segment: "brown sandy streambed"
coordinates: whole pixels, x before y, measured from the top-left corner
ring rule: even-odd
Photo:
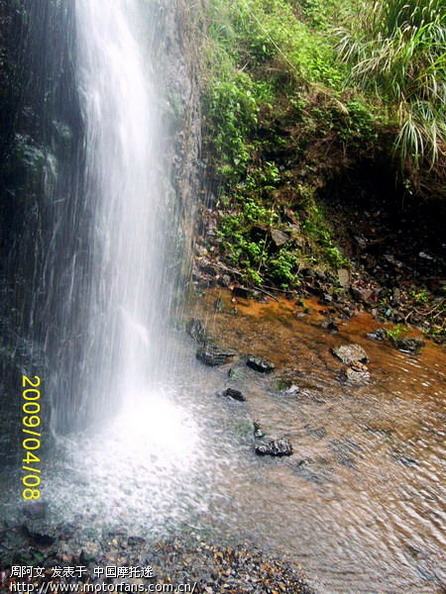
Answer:
[[[204,322],[211,335],[219,344],[241,356],[250,353],[266,357],[277,366],[272,374],[266,375],[250,370],[238,356],[232,366],[232,377],[228,378],[228,365],[216,370],[205,370],[214,378],[218,373],[222,386],[240,388],[246,396],[249,413],[269,434],[289,437],[294,447],[294,456],[279,459],[261,458],[243,474],[235,473],[228,479],[228,489],[236,501],[238,525],[256,532],[265,542],[297,559],[311,576],[317,577],[324,592],[355,593],[443,593],[446,587],[445,480],[445,408],[446,354],[441,347],[428,342],[418,356],[400,352],[389,344],[372,341],[365,335],[379,326],[371,316],[363,313],[338,323],[340,331],[333,333],[320,326],[327,317],[326,307],[306,300],[299,308],[294,301],[283,300],[264,303],[238,298],[236,303],[228,291],[213,290],[195,302],[187,314]],[[369,357],[370,382],[360,386],[350,386],[338,380],[342,365],[330,352],[330,348],[349,343],[362,345]],[[290,385],[298,386],[299,391],[285,390]]]

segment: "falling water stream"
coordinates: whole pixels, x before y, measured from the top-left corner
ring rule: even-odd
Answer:
[[[96,414],[103,415],[117,404],[123,403],[129,394],[143,392],[153,380],[164,356],[160,322],[166,315],[169,300],[163,278],[164,224],[162,208],[166,206],[166,198],[160,190],[162,141],[159,104],[162,94],[156,90],[151,70],[138,37],[144,31],[137,25],[141,21],[136,0],[116,0],[109,2],[94,0],[76,0],[78,86],[86,130],[85,140],[86,180],[83,199],[91,212],[91,231],[89,247],[88,292],[85,296],[85,326],[89,328],[84,339],[80,374],[78,410],[93,401]],[[59,405],[56,400],[54,413],[57,417]]]
[[[114,523],[132,524],[131,515],[155,532],[157,527],[180,522],[181,509],[188,507],[188,496],[180,497],[189,482],[195,481],[198,434],[192,414],[181,406],[168,381],[168,369],[173,363],[166,339],[166,330],[170,307],[172,282],[166,273],[167,225],[176,228],[176,219],[168,218],[171,194],[164,188],[169,169],[163,159],[165,131],[162,126],[163,88],[158,86],[151,47],[155,44],[157,23],[150,19],[150,9],[138,0],[76,0],[77,82],[85,128],[85,183],[82,199],[91,216],[86,272],[81,352],[74,414],[83,417],[91,427],[79,439],[71,434],[61,440],[72,463],[71,470],[79,479],[79,487],[74,499],[61,469],[54,474],[54,507],[80,513],[88,509],[93,517],[102,518],[105,510]],[[55,394],[52,423],[56,433],[62,417],[64,429],[70,429],[70,420],[66,418],[66,401]],[[74,269],[79,255],[75,253],[72,260]],[[68,298],[66,308],[72,307]]]
[[[51,522],[76,522],[91,540],[113,528],[150,538],[199,535],[235,541],[248,538],[298,559],[321,581],[323,593],[436,593],[445,575],[440,560],[444,542],[444,494],[439,487],[444,460],[444,409],[442,401],[444,355],[436,354],[419,361],[388,352],[380,358],[377,345],[366,346],[378,364],[373,384],[356,390],[339,387],[328,352],[335,340],[307,322],[296,320],[289,302],[273,313],[258,304],[242,304],[239,319],[229,314],[232,304],[211,318],[212,305],[200,302],[194,317],[209,315],[208,326],[240,354],[256,348],[264,355],[275,354],[277,366],[294,370],[293,381],[301,382],[299,396],[284,395],[239,362],[230,381],[226,369],[209,370],[195,360],[193,342],[168,324],[176,278],[169,272],[172,230],[177,228],[173,193],[169,188],[168,138],[162,70],[156,58],[157,25],[148,3],[138,0],[75,0],[75,75],[83,129],[82,157],[71,200],[54,199],[50,207],[54,223],[44,271],[44,317],[48,330],[44,342],[51,368],[43,383],[51,401],[51,428],[55,443],[46,453],[42,487]],[[291,436],[297,453],[290,461],[258,459],[253,452],[252,420],[257,417],[274,430]],[[14,516],[19,505],[15,473],[0,504],[7,515]],[[224,401],[215,394],[228,384],[241,388],[248,396],[248,404]],[[343,340],[363,340],[354,326],[343,330]],[[49,158],[54,178],[58,164]],[[395,391],[392,378],[399,382]]]

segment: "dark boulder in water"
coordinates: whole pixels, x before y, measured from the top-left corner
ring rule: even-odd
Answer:
[[[275,365],[267,359],[260,357],[252,355],[248,355],[246,362],[247,366],[259,372],[263,373],[267,373],[271,372],[275,369]]]
[[[238,390],[232,388],[228,388],[223,392],[223,396],[229,397],[230,398],[241,402],[246,401],[246,397]]]

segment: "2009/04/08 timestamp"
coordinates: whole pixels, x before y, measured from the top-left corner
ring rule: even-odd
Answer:
[[[22,499],[27,500],[40,499],[41,495],[40,484],[41,486],[41,468],[38,467],[42,461],[37,454],[41,446],[41,403],[40,405],[41,391],[38,389],[41,385],[41,378],[35,375],[33,379],[23,374],[22,379],[22,395],[23,399],[22,406],[22,411],[24,415],[22,419],[22,431],[24,435],[22,443],[24,457],[22,460],[23,464],[22,469],[26,474],[23,476],[22,481],[24,488],[22,492]]]

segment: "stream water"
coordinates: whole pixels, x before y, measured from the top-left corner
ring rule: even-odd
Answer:
[[[277,365],[273,377],[265,377],[248,369],[242,360],[235,364],[233,378],[216,371],[218,389],[229,386],[242,389],[249,404],[229,403],[234,422],[247,412],[270,434],[290,437],[296,452],[290,459],[253,461],[241,473],[231,472],[227,488],[233,495],[238,524],[255,531],[263,540],[300,560],[311,576],[319,577],[323,592],[350,593],[443,593],[445,585],[446,516],[445,467],[445,409],[446,356],[442,348],[429,342],[418,357],[404,353],[390,346],[367,339],[366,334],[379,326],[369,315],[363,314],[341,323],[337,334],[322,328],[327,308],[314,302],[305,302],[314,312],[304,315],[305,308],[285,300],[265,304],[239,299],[235,305],[227,293],[212,292],[199,302],[193,315],[203,320],[220,343],[238,353],[253,353],[267,357]],[[349,343],[362,344],[370,359],[371,382],[363,386],[349,386],[339,380],[340,364],[330,352],[330,348]],[[283,386],[291,383],[301,390],[289,394]],[[216,298],[224,305],[222,311],[215,311]]]

